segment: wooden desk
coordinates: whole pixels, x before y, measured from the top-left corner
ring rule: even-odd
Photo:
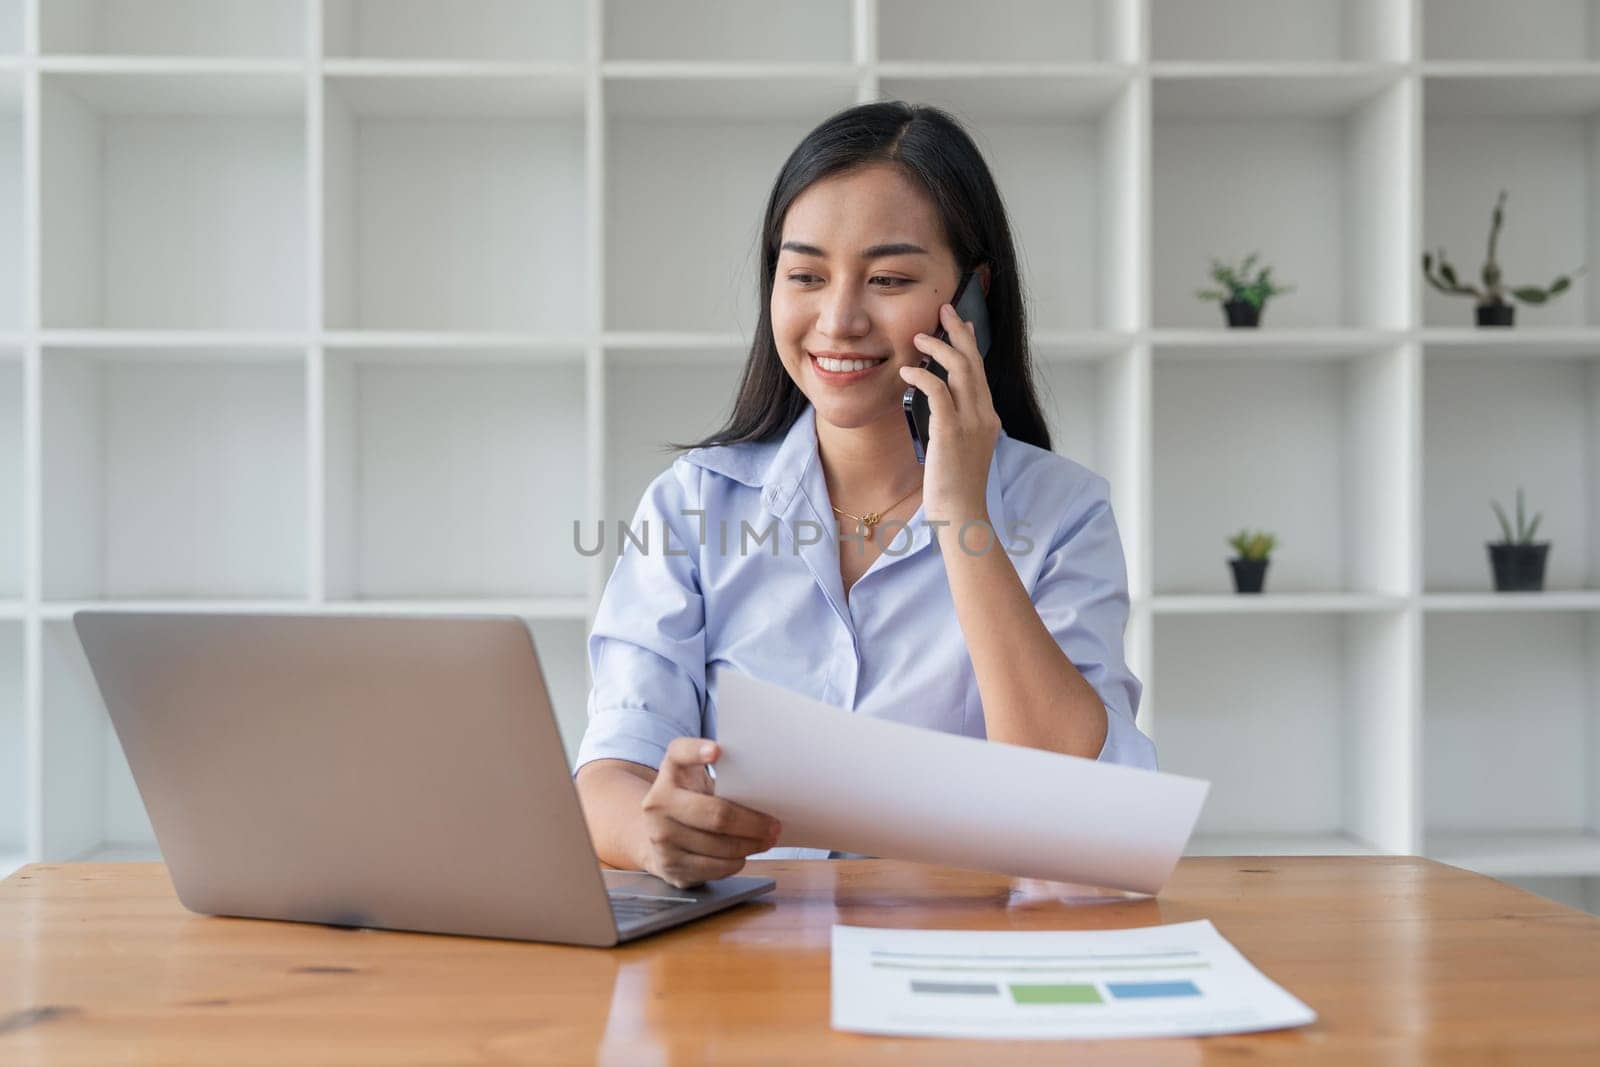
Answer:
[[[1600,920],[1465,871],[1414,858],[1185,859],[1161,898],[1136,900],[1075,887],[885,861],[753,862],[746,870],[778,879],[777,891],[760,902],[619,949],[604,950],[195,916],[182,909],[160,864],[34,865],[0,883],[0,1063],[223,1063],[788,1062],[867,1061],[1005,1063],[1081,1056],[1153,1064],[1247,1061],[1383,1063],[1494,1061],[1600,1063]],[[882,1038],[834,1032],[829,1027],[829,937],[831,924],[972,929],[1083,929],[1129,927],[1209,918],[1253,963],[1320,1013],[1312,1027],[1266,1034],[1189,1040],[1065,1043]]]

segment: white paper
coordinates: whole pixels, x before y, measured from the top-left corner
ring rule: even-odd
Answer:
[[[884,929],[835,925],[832,931],[832,1028],[893,1035],[1039,1039],[1189,1036],[1248,1032],[1309,1024],[1317,1014],[1258,971],[1206,920],[1136,929],[1083,931],[963,931]]]
[[[782,826],[779,846],[816,847],[1156,894],[1174,868],[1193,829],[1210,785],[1207,781],[949,734],[844,711],[726,669],[718,674],[716,733],[724,753],[715,764],[716,794],[778,818]]]

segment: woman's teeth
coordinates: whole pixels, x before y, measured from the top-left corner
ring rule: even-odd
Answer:
[[[848,372],[862,370],[875,366],[885,360],[842,360],[816,356],[817,363],[822,369],[832,372]]]

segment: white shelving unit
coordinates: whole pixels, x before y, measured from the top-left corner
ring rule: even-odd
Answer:
[[[577,553],[572,524],[629,519],[647,481],[727,410],[756,318],[756,227],[776,170],[804,132],[838,107],[888,96],[948,106],[972,128],[1002,184],[1027,272],[1034,343],[1058,449],[1110,477],[1135,599],[1128,644],[1164,767],[1214,781],[1196,852],[1424,852],[1594,906],[1600,879],[1600,306],[1600,2],[1538,0],[1510,16],[1488,0],[995,0],[830,0],[802,5],[715,0],[0,0],[0,872],[25,859],[152,855],[154,841],[70,625],[73,610],[97,604],[226,611],[511,612],[532,620],[570,750],[584,726],[586,631],[613,557]],[[1471,306],[1425,288],[1419,254],[1442,245],[1473,275],[1496,191],[1511,189],[1501,259],[1519,283],[1589,266],[1570,293],[1503,332],[1471,328]],[[1546,594],[1493,594],[1483,544],[1496,533],[1487,505],[1521,484],[1555,543]],[[1225,331],[1218,308],[1196,301],[1209,258],[1259,250],[1297,290],[1272,302],[1260,331]],[[1244,525],[1281,535],[1263,597],[1232,594],[1224,538]]]

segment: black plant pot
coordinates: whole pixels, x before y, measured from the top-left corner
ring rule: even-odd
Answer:
[[[1226,315],[1229,327],[1259,327],[1261,311],[1260,307],[1245,300],[1232,299],[1224,302],[1222,306]]]
[[[1270,559],[1249,559],[1235,558],[1229,560],[1233,573],[1236,591],[1242,594],[1251,593],[1258,594],[1263,591],[1265,575]]]
[[[1510,327],[1514,325],[1514,318],[1515,306],[1508,303],[1496,303],[1498,304],[1476,305],[1476,316],[1477,326]]]
[[[1550,542],[1527,544],[1501,542],[1487,544],[1496,591],[1542,591]]]

